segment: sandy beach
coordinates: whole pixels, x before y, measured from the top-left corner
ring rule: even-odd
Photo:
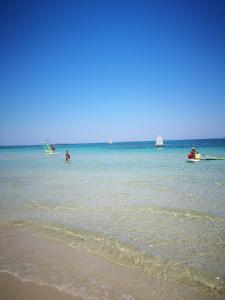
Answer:
[[[121,299],[189,299],[207,300],[214,299],[222,300],[223,296],[212,294],[189,287],[181,284],[177,284],[148,276],[141,272],[109,261],[95,255],[59,244],[56,240],[49,240],[37,236],[30,232],[17,229],[2,228],[0,245],[1,253],[1,259],[7,259],[7,264],[23,264],[29,269],[30,265],[38,267],[39,278],[33,271],[33,276],[21,276],[12,270],[11,274],[4,271],[0,273],[0,279],[1,299],[21,299],[25,300],[40,299]],[[48,274],[55,273],[55,280],[48,281]]]
[[[25,282],[21,280],[20,280],[16,277],[6,273],[0,273],[0,281],[1,299],[9,300],[12,299],[16,299],[20,300],[27,299],[38,299],[61,300],[78,300],[82,299],[82,298],[69,295],[69,294],[62,292],[54,288],[45,286],[41,286],[36,284],[32,282]]]

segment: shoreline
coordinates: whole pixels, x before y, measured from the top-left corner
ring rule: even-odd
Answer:
[[[8,270],[4,272],[2,267],[0,274],[0,288],[5,300],[14,298],[26,300],[41,298],[42,299],[60,299],[64,300],[81,299],[151,299],[175,299],[223,300],[223,295],[201,291],[191,287],[152,277],[141,272],[125,266],[114,263],[103,258],[78,249],[70,248],[60,243],[55,240],[51,240],[34,235],[30,232],[17,229],[1,228],[1,238],[0,242],[1,258],[7,258],[8,265],[11,265],[12,271]],[[22,272],[16,266],[24,266],[29,269]],[[17,274],[17,278],[9,274],[9,272]]]

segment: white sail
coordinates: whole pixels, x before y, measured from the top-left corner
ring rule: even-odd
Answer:
[[[155,146],[158,147],[164,147],[163,140],[161,136],[157,136]]]
[[[108,140],[108,144],[112,144],[113,143],[110,137]]]
[[[52,145],[50,145],[48,140],[44,140],[46,141],[42,141],[44,142],[42,143],[45,153],[50,154],[55,154],[55,150],[53,149]]]

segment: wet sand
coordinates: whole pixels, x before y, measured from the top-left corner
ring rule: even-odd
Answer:
[[[36,236],[27,231],[15,230],[3,228],[0,234],[0,252],[2,258],[7,258],[7,265],[15,267],[12,273],[0,272],[0,281],[1,299],[8,300],[8,299],[27,300],[40,299],[44,300],[59,299],[66,300],[75,299],[124,299],[128,300],[136,299],[141,300],[153,299],[181,300],[179,299],[208,300],[222,300],[224,295],[218,295],[210,292],[198,290],[194,288],[160,279],[154,278],[136,270],[120,265],[111,262],[105,259],[77,249],[67,247],[54,240],[48,240],[44,238]],[[35,265],[38,270],[37,274],[28,275],[17,272],[16,265]]]
[[[14,299],[18,300],[39,299],[48,300],[46,299],[53,300],[81,300],[81,297],[75,297],[51,287],[43,286],[38,285],[32,282],[24,282],[13,276],[9,274],[0,272],[0,299],[8,300],[12,300]]]

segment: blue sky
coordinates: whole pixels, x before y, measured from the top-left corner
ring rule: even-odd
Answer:
[[[169,1],[159,0],[151,1],[83,0],[59,1],[1,1],[0,8],[0,145],[25,144],[40,144],[45,137],[54,143],[61,142],[104,142],[110,137],[115,141],[152,140],[159,134],[168,139],[208,138],[225,137],[225,1]]]

